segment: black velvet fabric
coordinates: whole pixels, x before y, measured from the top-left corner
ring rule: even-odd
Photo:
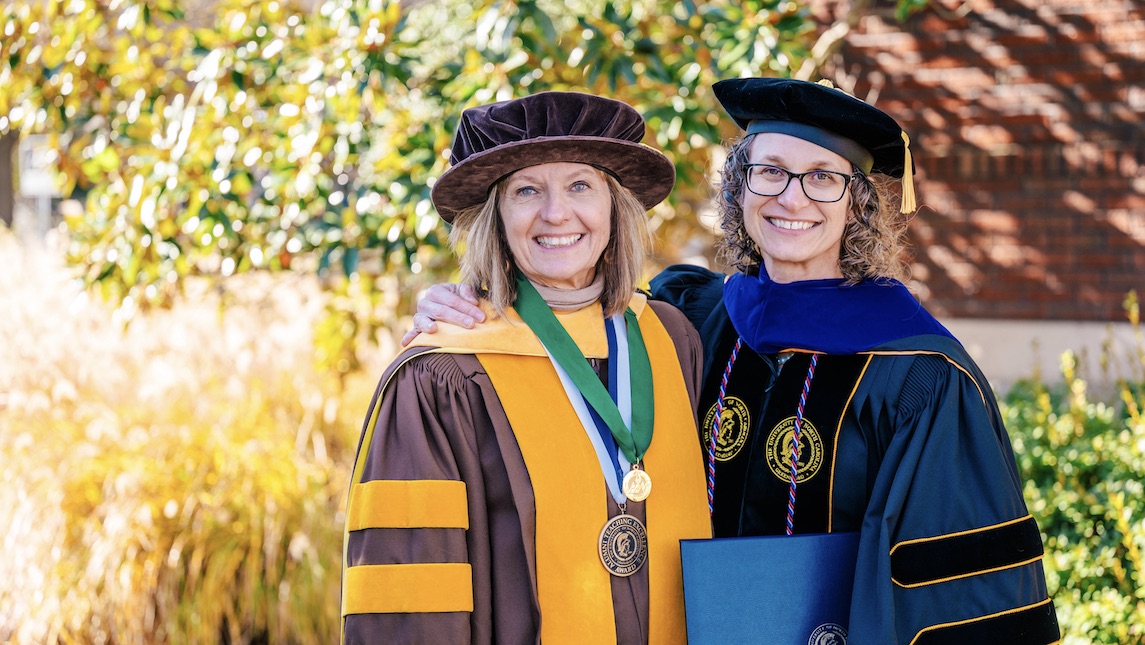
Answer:
[[[713,87],[715,95],[727,112],[740,127],[746,130],[751,122],[759,120],[782,121],[806,124],[852,140],[868,150],[873,157],[872,171],[900,179],[903,175],[905,153],[901,127],[894,119],[882,111],[836,88],[811,82],[780,78],[740,78],[717,82]]]

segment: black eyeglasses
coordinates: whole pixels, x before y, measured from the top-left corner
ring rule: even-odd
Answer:
[[[752,193],[762,196],[776,196],[784,193],[792,179],[798,179],[804,193],[810,200],[823,203],[832,203],[841,200],[853,176],[833,171],[823,170],[814,170],[803,173],[794,173],[782,167],[764,164],[745,164],[743,168],[746,176],[746,186]]]

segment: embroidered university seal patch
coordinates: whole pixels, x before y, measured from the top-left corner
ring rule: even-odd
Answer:
[[[728,396],[724,401],[724,408],[721,414],[719,434],[717,438],[715,455],[716,461],[723,462],[729,461],[738,455],[746,443],[751,426],[750,416],[747,405],[740,398]],[[715,415],[716,405],[713,405],[705,416],[703,426],[703,439],[705,446],[710,442]]]
[[[791,416],[781,421],[771,430],[767,438],[766,449],[767,462],[772,473],[780,480],[786,482],[790,480],[792,444],[794,439],[795,416]],[[824,453],[822,440],[818,431],[806,417],[801,424],[799,454],[796,483],[802,483],[814,477],[821,467]]]

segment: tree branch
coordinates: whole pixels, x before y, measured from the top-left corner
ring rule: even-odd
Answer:
[[[812,48],[810,57],[805,59],[793,78],[801,80],[809,80],[815,75],[825,62],[837,52],[842,45],[845,39],[857,24],[860,16],[867,8],[871,4],[871,0],[853,0],[850,7],[844,17],[833,24],[821,34]]]

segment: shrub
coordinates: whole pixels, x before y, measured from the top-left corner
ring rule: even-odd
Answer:
[[[1114,402],[1093,401],[1087,390],[1087,383],[1077,372],[1078,358],[1068,351],[1062,358],[1063,385],[1051,388],[1033,380],[1020,383],[1003,399],[1002,408],[1025,483],[1028,503],[1044,534],[1046,550],[1045,564],[1050,594],[1054,595],[1065,645],[1088,643],[1145,643],[1145,507],[1142,503],[1145,474],[1145,385],[1139,380],[1121,379]],[[1140,340],[1135,296],[1131,295],[1126,304]],[[1141,346],[1128,364],[1143,366]]]

